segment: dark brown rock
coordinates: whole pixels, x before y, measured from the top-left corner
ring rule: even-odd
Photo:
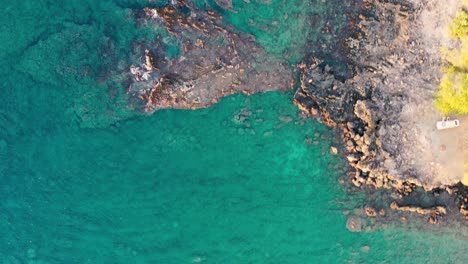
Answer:
[[[145,8],[141,24],[155,24],[160,27],[166,28],[167,32],[176,36],[180,41],[180,56],[166,63],[165,49],[160,38],[154,43],[141,46],[140,50],[136,50],[135,58],[145,54],[147,60],[142,66],[136,65],[132,66],[132,75],[135,80],[129,88],[128,93],[135,98],[146,112],[152,112],[159,109],[168,108],[186,108],[191,109],[207,107],[219,101],[221,97],[235,93],[251,94],[264,91],[280,90],[284,91],[289,89],[293,79],[292,70],[286,62],[270,58],[263,49],[254,40],[253,36],[237,31],[232,27],[225,24],[219,14],[212,10],[201,10],[190,1],[179,0],[174,4],[170,4],[157,8]],[[224,8],[231,8],[231,1],[222,0],[216,2]]]

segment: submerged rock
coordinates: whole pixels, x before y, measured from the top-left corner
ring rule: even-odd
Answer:
[[[362,232],[365,226],[365,219],[361,218],[357,216],[350,215],[347,220],[346,225],[347,229],[352,232]]]
[[[390,203],[390,208],[396,210],[416,213],[424,215],[434,214],[441,215],[446,215],[447,213],[446,208],[443,206],[438,206],[431,208],[424,208],[417,206],[400,206],[395,202]]]
[[[443,206],[438,206],[430,208],[423,208],[419,206],[399,206],[396,202],[392,202],[390,205],[390,209],[406,212],[416,213],[422,215],[429,215],[428,222],[432,224],[436,224],[439,223],[439,219],[444,216],[447,215],[447,211],[445,207]]]
[[[232,0],[215,0],[216,4],[220,6],[221,8],[229,10],[233,8],[233,5]]]

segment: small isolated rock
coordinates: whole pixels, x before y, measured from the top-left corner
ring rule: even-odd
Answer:
[[[232,9],[233,7],[232,0],[215,0],[215,1],[221,8],[226,9]]]
[[[200,257],[196,256],[198,257],[194,257],[192,260],[192,263],[200,263],[205,260],[203,259],[205,258]]]
[[[361,247],[361,251],[367,253],[369,251],[370,247],[367,245],[365,245]]]
[[[251,111],[250,111],[246,109],[242,109],[241,114],[241,115],[246,116],[250,116],[251,115]]]
[[[339,183],[341,184],[345,184],[345,182],[344,178],[340,177],[338,180]]]
[[[282,122],[288,123],[292,121],[293,119],[292,117],[288,116],[280,116],[278,119]]]
[[[349,216],[346,225],[347,229],[352,232],[360,232],[362,231],[363,223],[361,218],[356,216]]]
[[[330,151],[333,155],[337,155],[338,153],[338,149],[336,147],[332,146],[331,145]]]

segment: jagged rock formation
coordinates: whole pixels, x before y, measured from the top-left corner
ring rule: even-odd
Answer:
[[[198,8],[191,2],[178,0],[176,4],[171,4],[158,8],[146,8],[141,19],[165,29],[171,34],[176,35],[179,43],[180,55],[170,62],[166,61],[164,46],[159,40],[147,47],[145,63],[140,67],[132,65],[131,72],[135,79],[129,90],[130,94],[138,98],[143,105],[145,111],[149,112],[165,108],[203,108],[217,102],[221,97],[231,94],[241,92],[249,94],[265,91],[290,89],[292,81],[292,69],[287,63],[269,58],[261,47],[255,43],[253,36],[237,31],[223,23],[222,17],[213,10],[204,11]]]
[[[457,182],[444,175],[434,164],[433,157],[429,155],[432,151],[425,120],[419,120],[418,106],[423,111],[431,108],[433,93],[437,88],[437,78],[440,74],[440,57],[434,50],[435,43],[429,42],[421,23],[422,15],[429,7],[420,2],[392,1],[363,1],[362,14],[355,30],[357,34],[347,39],[348,51],[347,64],[355,76],[345,79],[337,75],[333,67],[317,58],[307,58],[297,65],[301,73],[300,86],[295,96],[295,103],[304,111],[318,118],[325,124],[338,130],[342,136],[344,144],[343,151],[355,172],[350,173],[350,179],[357,187],[372,186],[379,188],[393,188],[403,197],[421,186],[428,192],[440,186],[455,197],[456,203],[450,206],[460,206],[463,214],[467,204],[462,202],[467,194],[466,187],[460,184],[448,186]],[[435,223],[435,218],[431,216],[430,222]],[[422,207],[417,212],[427,212]],[[435,203],[444,201],[434,199]]]

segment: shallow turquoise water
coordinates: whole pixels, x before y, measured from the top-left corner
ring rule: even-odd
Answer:
[[[118,86],[118,68],[125,68],[131,40],[151,36],[152,32],[134,27],[127,9],[144,6],[144,2],[116,1],[45,1],[2,2],[0,45],[0,160],[0,263],[359,263],[463,263],[466,259],[466,240],[452,231],[421,232],[418,228],[390,228],[372,233],[349,233],[345,227],[346,217],[342,212],[360,206],[362,197],[345,193],[337,182],[343,161],[329,154],[330,136],[326,128],[312,120],[301,120],[289,94],[270,93],[251,96],[236,95],[226,98],[211,108],[194,111],[160,111],[150,116],[138,114],[125,104],[125,91]],[[242,123],[238,119],[239,113],[247,117]],[[369,245],[368,253],[360,248]]]

